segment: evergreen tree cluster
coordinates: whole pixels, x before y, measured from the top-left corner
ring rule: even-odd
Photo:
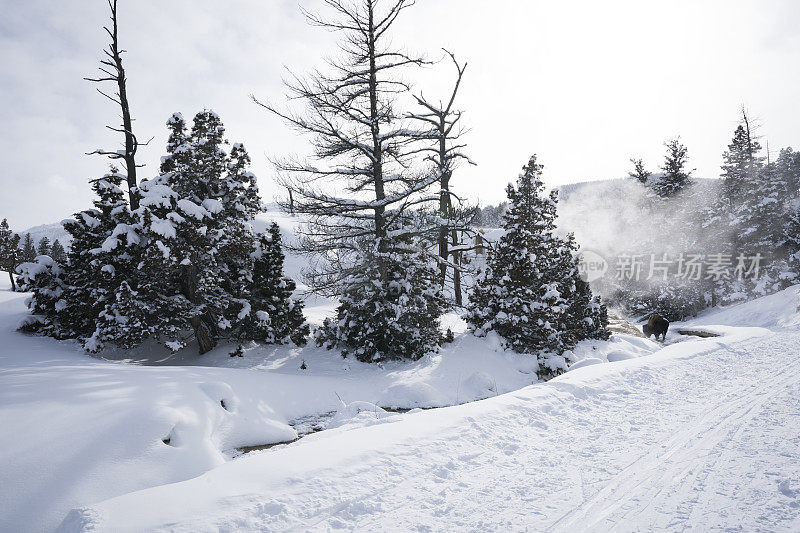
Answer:
[[[508,208],[508,202],[502,202],[495,206],[490,205],[477,209],[473,220],[473,224],[478,227],[500,227],[503,222],[503,216],[506,212]]]
[[[539,377],[549,378],[565,371],[569,363],[567,352],[583,339],[605,339],[609,338],[607,311],[599,297],[594,297],[588,283],[579,276],[577,246],[571,234],[565,240],[555,235],[557,191],[545,196],[541,177],[542,167],[533,156],[523,170],[516,187],[509,185],[507,189],[509,207],[504,216],[505,233],[488,253],[486,269],[471,293],[466,320],[478,336],[494,331],[503,338],[507,346],[518,352],[538,354]]]
[[[418,359],[454,337],[441,331],[440,318],[450,303],[443,290],[452,279],[455,306],[461,306],[461,280],[474,211],[453,191],[452,174],[460,162],[474,164],[463,152],[461,115],[454,103],[466,68],[449,51],[457,75],[448,97],[438,103],[413,93],[406,75],[429,62],[394,45],[390,30],[400,14],[415,3],[411,0],[363,0],[359,2],[326,2],[331,18],[305,12],[312,24],[342,34],[341,54],[329,62],[329,72],[293,77],[288,92],[304,106],[296,112],[253,100],[313,140],[310,161],[280,160],[275,163],[290,199],[285,207],[305,219],[294,251],[313,257],[307,277],[313,291],[340,298],[336,313],[315,332],[315,342],[367,362],[391,359]],[[291,299],[296,283],[284,276],[280,231],[276,225],[255,236],[250,223],[261,208],[255,176],[248,171],[250,159],[241,143],[228,147],[221,119],[211,111],[198,112],[190,126],[177,112],[168,120],[169,138],[158,176],[138,181],[135,154],[141,145],[133,133],[114,2],[111,6],[110,44],[101,69],[105,75],[92,81],[115,83],[123,122],[124,150],[96,150],[123,166],[92,182],[94,205],[63,224],[73,239],[68,254],[47,242],[40,243],[38,256],[29,236],[22,250],[25,262],[18,269],[23,289],[32,291],[31,316],[23,327],[59,338],[79,338],[90,352],[112,344],[127,350],[152,338],[177,351],[193,341],[204,354],[225,338],[239,345],[232,355],[243,355],[243,341],[302,344],[309,333],[301,302]],[[563,372],[569,363],[569,350],[582,340],[608,338],[606,309],[578,274],[577,246],[572,235],[562,240],[554,235],[555,199],[542,196],[541,168],[533,158],[516,188],[509,187],[509,204],[484,209],[485,223],[494,224],[502,214],[507,234],[490,256],[489,267],[470,298],[469,319],[477,333],[498,332],[512,349],[538,356],[542,379]]]
[[[634,169],[630,176],[643,184],[650,192],[641,216],[664,221],[659,231],[631,247],[627,255],[644,257],[653,252],[668,252],[674,257],[684,254],[725,254],[731,262],[729,272],[718,280],[705,271],[699,279],[671,276],[667,279],[617,280],[601,289],[609,296],[609,301],[635,317],[657,312],[670,320],[685,319],[710,306],[733,303],[779,291],[800,279],[800,228],[798,211],[800,207],[800,156],[790,148],[782,149],[774,160],[767,157],[752,131],[745,112],[723,156],[721,179],[717,182],[708,182],[702,187],[694,187],[691,172],[686,170],[687,149],[676,139],[667,143],[667,154],[660,173],[642,181],[642,175],[648,174],[640,160],[634,160]],[[748,258],[747,267],[751,265],[750,257],[761,256],[757,280],[753,275],[740,277],[735,271],[740,256]]]
[[[65,259],[42,254],[18,268],[23,288],[34,293],[29,304],[34,316],[24,327],[59,338],[80,338],[87,350],[96,351],[109,343],[129,349],[152,337],[174,350],[184,347],[191,338],[195,339],[202,354],[225,338],[273,343],[293,342],[302,343],[309,332],[302,313],[302,303],[291,298],[295,283],[282,275],[283,257],[279,229],[274,225],[265,235],[255,236],[250,223],[261,207],[254,175],[247,170],[251,159],[240,143],[225,151],[224,127],[216,114],[207,110],[197,114],[190,131],[179,113],[169,119],[170,136],[159,176],[138,184],[139,207],[132,212],[121,185],[126,178],[115,169],[91,184],[96,197],[94,207],[63,223],[73,240]],[[58,257],[55,245],[49,251]]]

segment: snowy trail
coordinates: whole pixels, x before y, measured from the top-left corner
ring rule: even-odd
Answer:
[[[731,525],[717,520],[715,506],[708,505],[719,491],[720,482],[708,484],[709,475],[719,470],[718,463],[724,455],[727,459],[727,466],[737,466],[741,470],[741,457],[732,451],[766,453],[774,443],[762,438],[755,448],[742,446],[741,437],[745,429],[763,429],[760,424],[752,424],[755,419],[775,414],[776,405],[781,405],[789,419],[779,421],[790,426],[800,423],[800,404],[797,400],[800,389],[800,364],[796,363],[752,377],[752,381],[742,384],[742,390],[725,397],[724,402],[709,406],[706,412],[680,429],[664,443],[656,444],[604,484],[603,488],[553,525],[553,529],[575,530],[573,528],[607,530],[627,524],[647,528],[673,528],[692,517],[691,523],[722,528]],[[785,338],[764,340],[759,338],[733,348],[728,346],[725,354],[718,355],[722,362],[728,355],[747,357],[754,349],[774,355],[776,350],[785,348]],[[744,473],[752,477],[753,471]],[[800,452],[794,458],[800,459]]]
[[[728,327],[728,336],[668,346],[653,356],[579,369],[547,383],[472,404],[388,419],[387,423],[356,429],[339,428],[311,436],[295,444],[247,455],[191,480],[132,493],[71,513],[62,525],[63,529],[207,531],[212,530],[323,530],[341,528],[363,530],[518,530],[585,531],[680,530],[687,529],[800,530],[800,332]]]

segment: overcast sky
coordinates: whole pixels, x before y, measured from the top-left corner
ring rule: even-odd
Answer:
[[[662,162],[664,140],[680,134],[699,177],[717,177],[723,148],[729,142],[742,103],[759,119],[772,151],[791,144],[800,149],[800,1],[649,1],[419,0],[398,23],[394,40],[435,60],[444,46],[469,63],[460,101],[470,131],[468,153],[480,166],[459,170],[452,185],[482,205],[504,200],[504,184],[514,179],[530,154],[538,153],[548,185],[625,176],[631,156],[642,157],[653,171]],[[155,174],[166,140],[165,120],[176,110],[189,117],[203,108],[215,109],[223,119],[230,141],[242,141],[249,151],[266,201],[276,194],[267,157],[304,151],[305,141],[247,99],[249,94],[278,101],[283,98],[282,77],[287,66],[301,73],[322,65],[334,36],[305,24],[298,5],[315,10],[318,0],[120,0],[121,44],[129,51],[125,59],[136,132],[140,138],[155,137],[150,146],[142,149],[143,176]],[[92,197],[86,180],[102,175],[108,164],[103,158],[82,155],[97,147],[115,147],[119,139],[103,126],[116,123],[117,110],[81,78],[94,74],[106,38],[101,29],[107,14],[105,0],[0,0],[0,218],[7,217],[15,229],[57,221],[89,205]],[[450,71],[446,63],[420,78],[416,88],[433,97]]]

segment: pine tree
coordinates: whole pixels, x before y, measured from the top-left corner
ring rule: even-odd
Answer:
[[[51,253],[51,248],[49,240],[45,235],[39,241],[37,249],[37,255],[45,255],[49,256]]]
[[[674,196],[686,188],[691,182],[691,171],[685,171],[688,155],[688,150],[680,141],[679,137],[665,143],[667,150],[664,163],[662,167],[663,175],[651,185],[653,189],[661,198],[669,198]]]
[[[504,218],[505,234],[488,253],[486,271],[478,281],[471,295],[466,319],[477,336],[494,331],[504,339],[508,347],[518,352],[537,354],[540,378],[548,378],[565,371],[570,361],[563,354],[581,340],[589,338],[608,338],[607,315],[604,305],[592,296],[588,285],[580,278],[574,238],[560,239],[555,234],[557,191],[544,195],[544,184],[541,179],[542,168],[534,155],[523,169],[516,186],[508,185],[507,192],[510,204]]]
[[[245,317],[238,333],[239,338],[271,343],[285,343],[290,340],[298,345],[304,345],[310,329],[303,315],[303,306],[302,301],[291,299],[296,286],[295,282],[283,274],[284,257],[279,227],[274,222],[266,232],[260,236],[258,248],[253,255],[254,259],[252,278],[248,284],[249,300],[249,308],[253,310]]]
[[[185,344],[180,340],[183,330],[192,329],[202,354],[217,345],[220,326],[228,327],[223,312],[231,303],[224,289],[215,244],[225,230],[221,219],[220,180],[227,167],[227,155],[223,149],[224,129],[217,115],[208,110],[196,114],[192,131],[188,132],[181,114],[174,114],[167,123],[171,130],[167,145],[168,155],[162,159],[161,176],[141,182],[143,230],[146,236],[142,265],[148,274],[138,285],[137,294],[147,303],[143,314],[150,317],[149,330],[175,348]]]
[[[588,282],[581,277],[579,267],[579,247],[575,240],[574,235],[570,233],[562,241],[557,250],[559,259],[556,264],[555,278],[560,280],[559,293],[565,296],[569,306],[566,313],[569,321],[567,325],[567,345],[572,346],[583,340],[588,339],[607,340],[610,336],[610,332],[607,328],[608,322],[607,309],[599,295],[594,295]]]
[[[247,170],[250,159],[242,144],[234,144],[229,154],[225,150],[224,128],[218,116],[211,111],[202,111],[195,116],[190,132],[180,114],[174,114],[168,122],[171,132],[159,177],[141,182],[142,208],[138,214],[145,236],[140,271],[146,273],[118,299],[126,309],[112,310],[110,317],[134,314],[136,327],[124,335],[131,340],[155,336],[174,350],[185,346],[187,330],[193,332],[201,354],[216,346],[219,339],[228,337],[265,342],[282,342],[288,337],[299,342],[303,334],[302,306],[289,300],[294,285],[281,275],[267,279],[262,277],[264,267],[250,222],[261,208],[255,176]],[[282,286],[254,287],[257,278],[262,282],[277,283]],[[268,305],[261,298],[266,291],[272,300]],[[271,317],[269,305],[274,306],[275,317]]]
[[[789,264],[794,273],[800,273],[800,202],[795,200],[789,208],[784,229],[784,246]],[[797,280],[797,275],[793,277]]]
[[[738,252],[750,257],[760,254],[766,259],[761,266],[758,279],[751,282],[752,296],[761,296],[782,290],[797,279],[797,270],[790,267],[792,262],[791,253],[786,246],[786,227],[791,224],[791,206],[796,204],[790,192],[791,175],[786,173],[779,161],[764,165],[755,177],[755,183],[745,196],[740,209],[740,218],[743,222],[739,235],[741,246]]]
[[[32,238],[30,234],[25,234],[22,247],[22,256],[21,258],[23,262],[33,262],[37,255],[35,247]]]
[[[797,198],[800,193],[800,152],[795,152],[790,146],[781,150],[776,161],[777,170],[781,175],[786,185],[790,198]]]
[[[777,170],[781,176],[786,186],[787,199],[784,203],[785,210],[782,231],[782,251],[788,262],[792,273],[796,275],[791,278],[796,280],[800,275],[800,152],[795,152],[790,148],[782,149],[776,162]]]
[[[634,179],[643,184],[647,184],[651,174],[650,172],[646,170],[642,159],[629,159],[634,166],[634,170],[629,173],[629,177]]]
[[[133,282],[138,276],[137,265],[139,254],[140,235],[133,215],[130,211],[121,187],[125,177],[113,166],[111,171],[102,178],[91,183],[92,187],[98,198],[94,203],[100,225],[95,230],[98,240],[102,239],[101,246],[89,249],[91,260],[89,267],[96,275],[86,287],[81,287],[80,283],[70,283],[70,287],[77,286],[87,291],[94,305],[92,311],[94,330],[84,344],[86,350],[94,352],[100,350],[106,341],[114,339],[105,332],[107,322],[105,313],[118,301],[118,294],[123,284]],[[74,279],[75,270],[70,261],[68,279]]]
[[[0,270],[5,270],[9,276],[12,292],[17,290],[14,274],[21,257],[21,252],[19,249],[20,236],[12,231],[5,217],[0,223]]]
[[[366,262],[361,273],[348,278],[343,291],[335,320],[328,318],[315,335],[317,344],[328,348],[341,347],[343,355],[353,354],[360,361],[373,362],[391,359],[418,359],[443,342],[439,319],[445,307],[445,301],[441,293],[437,268],[424,253],[418,252],[414,257],[405,252],[384,254],[381,264],[377,260]],[[383,268],[386,272],[379,272],[379,268]]]
[[[129,245],[137,245],[139,236],[127,226],[133,222],[121,185],[125,178],[113,167],[103,177],[91,181],[91,187],[96,196],[92,209],[82,211],[63,223],[65,228],[73,236],[63,276],[64,294],[57,320],[63,336],[76,337],[86,340],[86,348],[93,352],[102,348],[102,342],[99,338],[100,315],[104,308],[112,302],[121,283],[132,276],[134,270],[133,257],[135,253]]]
[[[760,156],[761,146],[752,134],[748,115],[742,109],[741,122],[736,128],[731,141],[724,152],[719,195],[712,201],[703,217],[704,230],[716,233],[715,246],[718,250],[736,256],[750,246],[745,243],[755,231],[751,216],[743,208],[747,197],[753,199],[759,176],[762,172],[764,158]],[[732,278],[709,281],[712,305],[734,303],[731,298],[740,299],[753,289],[747,282]]]
[[[424,244],[413,240],[421,229],[409,223],[415,216],[411,209],[441,177],[436,173],[419,171],[414,162],[420,151],[420,133],[413,128],[400,106],[411,96],[409,84],[403,80],[410,70],[426,62],[393,46],[391,30],[401,13],[414,4],[412,0],[361,0],[357,2],[325,1],[334,14],[330,19],[307,12],[310,23],[342,34],[341,54],[331,62],[329,73],[318,72],[307,78],[296,76],[288,87],[293,100],[303,102],[303,112],[279,109],[268,103],[260,104],[301,132],[313,136],[313,155],[309,161],[283,160],[276,165],[284,176],[282,184],[292,192],[295,213],[305,215],[310,222],[300,229],[299,251],[321,258],[306,275],[313,291],[342,297],[335,321],[319,332],[317,342],[340,345],[346,350],[356,349],[358,358],[372,360],[391,357],[419,357],[425,349],[435,349],[440,335],[437,325],[441,298],[434,274],[432,284],[428,282],[429,262],[419,250]],[[412,278],[419,286],[407,285]]]
[[[58,239],[54,239],[51,249],[50,254],[54,261],[61,263],[66,262],[66,252],[64,248]]]
[[[737,126],[731,142],[728,146],[728,150],[723,153],[722,178],[722,192],[729,208],[734,208],[741,204],[747,192],[752,186],[754,179],[763,167],[764,158],[758,155],[761,150],[761,146],[758,141],[752,138],[746,115],[743,115],[743,123]]]
[[[741,123],[737,126],[732,140],[723,156],[722,190],[723,196],[717,208],[719,220],[724,222],[731,230],[729,244],[734,258],[743,255],[749,258],[760,254],[764,259],[759,272],[759,279],[731,279],[723,284],[725,293],[740,296],[761,296],[782,289],[796,277],[790,273],[791,255],[786,248],[786,228],[791,216],[787,209],[792,203],[791,189],[796,182],[792,170],[790,152],[782,152],[777,161],[765,165],[765,157],[760,154],[762,148],[753,133],[750,120],[743,109]]]
[[[65,289],[63,280],[64,272],[60,266],[48,256],[38,256],[31,262],[24,262],[18,268],[20,290],[34,293],[25,303],[32,314],[24,319],[19,328],[25,331],[37,331],[58,338],[65,338],[69,337],[60,326],[56,318],[57,314],[63,310],[63,301],[62,297]]]

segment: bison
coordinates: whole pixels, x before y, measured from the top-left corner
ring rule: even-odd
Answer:
[[[669,326],[669,322],[656,313],[649,317],[648,322],[643,327],[643,333],[648,338],[654,334],[657,341],[660,334],[665,341],[667,331]]]

